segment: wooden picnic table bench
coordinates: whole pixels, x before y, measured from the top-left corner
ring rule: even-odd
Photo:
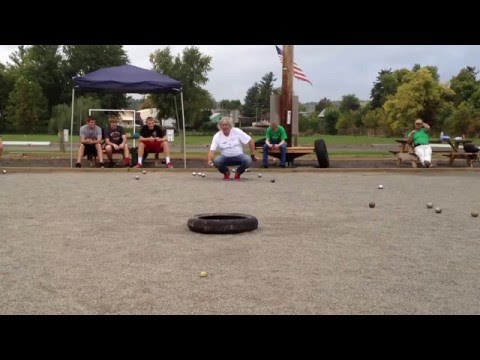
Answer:
[[[478,159],[478,156],[473,156],[474,153],[467,153],[460,151],[460,146],[474,142],[469,139],[456,140],[454,139],[431,139],[430,144],[432,148],[432,153],[439,153],[450,158],[449,164],[452,166],[455,159],[467,159],[467,166],[471,166],[471,160]],[[395,141],[399,143],[399,150],[391,150],[390,152],[397,156],[397,165],[400,166],[403,160],[411,161],[412,167],[416,167],[419,160],[416,154],[415,154],[413,145],[408,144],[408,139],[396,139]],[[440,147],[444,144],[444,147]]]
[[[286,150],[286,162],[291,166],[293,166],[294,160],[295,158],[308,154],[313,153],[316,149],[312,146],[307,146],[303,147],[287,147]],[[270,149],[268,153],[269,155],[278,159],[280,159],[281,156],[280,149]],[[263,152],[263,147],[255,147],[255,149]]]

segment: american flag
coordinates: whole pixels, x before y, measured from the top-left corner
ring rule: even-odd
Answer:
[[[312,82],[309,80],[307,76],[301,68],[295,63],[293,65],[294,69],[293,76],[298,79],[302,81],[305,81],[309,83],[313,86]],[[282,64],[283,66],[283,51],[277,46],[275,46],[279,57]]]

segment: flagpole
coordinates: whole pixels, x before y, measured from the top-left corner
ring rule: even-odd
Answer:
[[[292,109],[293,91],[293,75],[294,71],[293,66],[293,56],[294,52],[293,45],[283,45],[283,56],[282,79],[282,90],[280,111],[280,121],[281,125],[285,128],[287,135],[287,146],[290,147],[292,146],[292,129],[293,113]]]

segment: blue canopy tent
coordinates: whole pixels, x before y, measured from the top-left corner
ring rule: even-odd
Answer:
[[[75,89],[81,89],[86,91],[95,92],[136,93],[144,94],[147,93],[180,93],[182,110],[183,138],[184,160],[184,166],[186,169],[185,128],[185,122],[183,98],[182,86],[181,82],[155,71],[141,68],[131,65],[123,65],[114,67],[100,69],[82,76],[73,78],[72,99],[71,130],[71,134],[73,137],[73,121],[74,107]],[[73,167],[73,144],[71,140],[71,167]]]

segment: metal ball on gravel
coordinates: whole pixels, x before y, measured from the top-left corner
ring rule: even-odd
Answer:
[[[436,207],[435,210],[436,213],[440,214],[442,211],[442,209],[438,207]]]
[[[134,178],[137,180],[141,179],[140,178],[138,175]]]
[[[271,182],[274,183],[275,181],[275,179],[271,179]]]
[[[426,206],[428,206],[426,207],[430,209],[433,208],[433,203],[432,202],[428,202]]]
[[[142,174],[146,174],[146,171],[144,170],[143,169]]]
[[[258,174],[258,177],[261,178],[262,176],[262,174]]]
[[[3,170],[2,173],[5,174],[7,173],[7,170]]]
[[[375,207],[375,203],[374,202],[370,202],[369,205],[370,208],[374,208]]]
[[[203,271],[201,272],[200,273],[200,277],[206,277],[207,276],[207,272]]]
[[[378,189],[383,189],[383,185],[378,185]]]
[[[196,172],[193,172],[192,175],[195,176],[196,176]]]
[[[478,212],[472,211],[471,214],[472,217],[478,217]]]

